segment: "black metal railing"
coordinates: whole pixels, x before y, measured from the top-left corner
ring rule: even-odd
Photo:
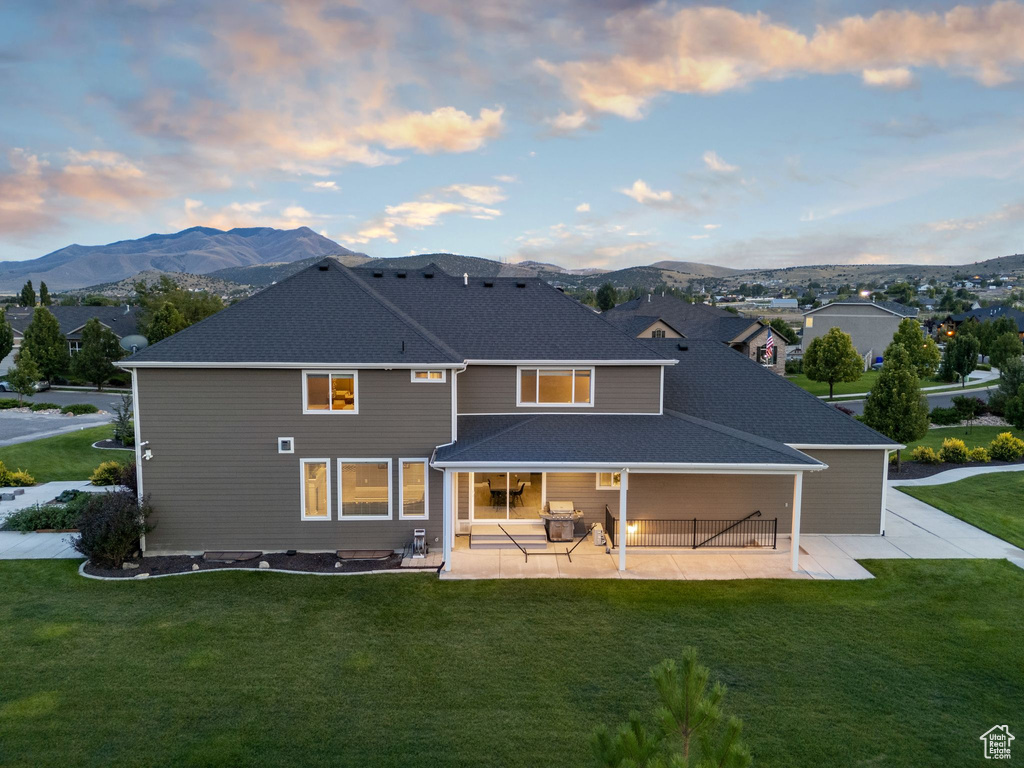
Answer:
[[[677,519],[627,519],[625,542],[627,546],[645,547],[734,548],[777,548],[777,518],[768,519],[762,518],[759,509],[741,520]],[[605,505],[605,532],[610,546],[619,546],[618,520]]]

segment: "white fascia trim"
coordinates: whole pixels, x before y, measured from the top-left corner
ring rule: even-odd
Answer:
[[[664,366],[676,364],[680,361],[673,359],[645,360],[596,360],[592,359],[582,360],[492,360],[466,359],[465,365],[516,366],[542,366],[556,368],[562,367],[609,366]]]
[[[428,458],[399,458],[399,474],[398,487],[399,501],[398,508],[400,520],[429,520],[429,484],[430,462]],[[408,515],[404,514],[404,463],[414,463],[423,464],[424,468],[424,515]]]
[[[665,414],[653,411],[635,412],[618,412],[586,411],[574,410],[570,411],[550,410],[533,410],[527,411],[521,410],[510,412],[472,412],[462,413],[458,415],[467,417],[484,416],[520,416],[529,417],[545,415],[564,415],[585,416],[589,415],[602,416],[646,416],[657,417]],[[538,408],[551,408],[574,407],[562,404],[558,406],[543,405]],[[574,406],[578,408],[582,406]]]
[[[794,444],[786,443],[785,446],[798,450],[812,449],[825,450],[898,450],[906,448],[906,445],[892,444],[871,444],[867,445],[859,444]]]
[[[470,472],[498,470],[523,472],[530,471],[542,472],[549,471],[585,471],[604,470],[615,471],[626,470],[637,473],[654,473],[667,472],[708,474],[712,473],[735,474],[789,474],[806,471],[820,471],[828,468],[828,465],[821,463],[815,465],[763,464],[712,464],[690,463],[646,463],[596,462],[565,463],[553,462],[478,462],[438,461],[434,460],[432,466]]]
[[[117,363],[120,368],[187,368],[236,369],[300,369],[323,368],[339,370],[358,369],[393,370],[430,369],[453,369],[463,367],[464,363],[420,363],[416,364],[398,363],[334,362],[280,362],[196,362],[134,361],[128,360]]]
[[[393,519],[392,466],[392,458],[339,458],[337,462],[338,480],[338,521],[377,521]],[[371,516],[355,515],[345,516],[343,506],[343,467],[345,463],[352,464],[374,464],[387,463],[387,484],[388,514]]]
[[[909,317],[914,319],[918,315],[904,315],[887,308],[876,303],[858,302],[852,302],[834,301],[803,313],[804,318],[805,317],[828,307],[841,306],[872,306],[899,317],[904,318]]]

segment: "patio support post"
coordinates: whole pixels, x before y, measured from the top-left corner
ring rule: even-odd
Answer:
[[[628,470],[623,469],[620,474],[619,514],[618,527],[618,532],[619,564],[618,568],[621,572],[626,570],[626,552],[627,526],[627,508],[628,476]]]
[[[443,509],[442,518],[443,522],[442,531],[444,570],[451,571],[451,559],[453,544],[454,522],[454,514],[453,495],[452,490],[454,473],[446,468],[443,473]]]
[[[885,532],[886,514],[886,499],[888,482],[889,460],[889,450],[883,451],[883,471],[881,501],[880,524],[880,535],[884,536]]]
[[[799,571],[799,541],[801,518],[802,486],[803,472],[796,472],[794,476],[792,516],[791,539],[792,553],[791,569],[795,572]]]

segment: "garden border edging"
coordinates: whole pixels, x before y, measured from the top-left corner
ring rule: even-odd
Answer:
[[[84,568],[91,561],[87,559],[82,561],[78,569],[79,575],[89,579],[119,582],[130,582],[138,580],[142,581],[168,577],[235,571],[254,573],[277,573],[314,576],[349,576],[415,573],[433,573],[437,575],[439,568],[415,568],[378,570],[368,571],[330,572],[302,571],[268,568],[237,568],[233,567],[202,569],[195,571],[185,571],[177,573],[157,574],[137,574],[131,577],[114,577],[100,576],[86,573]],[[146,575],[145,579],[137,579],[138,575]]]

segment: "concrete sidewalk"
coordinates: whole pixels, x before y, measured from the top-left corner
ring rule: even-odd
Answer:
[[[941,485],[954,482],[974,476],[994,473],[1009,472],[1024,472],[1024,464],[1012,465],[988,467],[967,467],[948,470],[928,477],[910,480],[888,480],[889,488],[897,488],[901,486],[926,486]]]
[[[8,531],[0,531],[0,560],[19,559],[66,559],[83,557],[72,547],[72,540],[78,534],[70,533],[47,533]],[[0,501],[0,526],[4,523],[10,514],[22,509],[51,501],[64,490],[78,490],[95,493],[113,490],[113,486],[100,487],[91,485],[88,481],[70,481],[68,482],[51,482],[23,489],[25,494],[17,495],[14,500]],[[5,488],[0,491],[7,492],[15,489]]]

